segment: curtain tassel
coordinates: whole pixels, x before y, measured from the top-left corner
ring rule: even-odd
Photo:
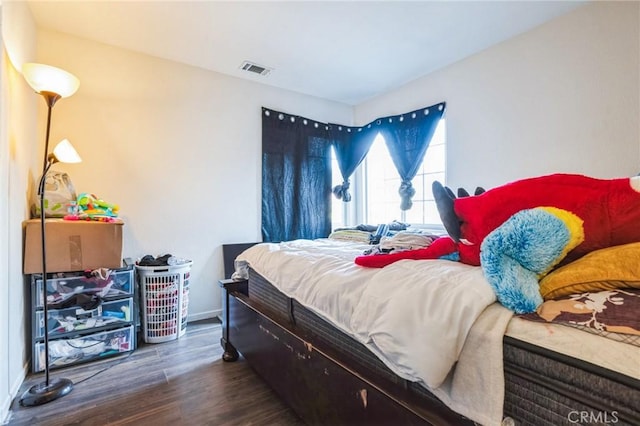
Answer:
[[[415,190],[412,185],[411,181],[403,180],[398,191],[401,198],[401,202],[400,207],[402,211],[409,210],[412,206],[412,202],[411,198],[415,195]]]
[[[337,197],[335,198],[341,199],[345,202],[350,202],[351,200],[351,196],[348,190],[350,186],[349,180],[345,180],[341,185],[336,185],[333,189],[333,194]]]

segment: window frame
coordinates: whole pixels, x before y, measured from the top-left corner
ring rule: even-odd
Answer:
[[[332,220],[332,229],[339,227],[347,227],[354,226],[358,224],[367,223],[368,218],[366,194],[367,192],[367,183],[366,179],[367,167],[367,156],[358,167],[350,179],[351,184],[350,189],[352,197],[351,202],[346,203],[333,197],[333,207],[341,206],[341,224]],[[447,174],[447,151],[448,151],[446,118],[443,114],[438,126],[442,125],[443,139],[442,145],[444,146],[443,159],[444,170],[441,172],[437,171],[431,173],[442,173],[444,182],[446,182]],[[430,230],[436,232],[444,232],[444,226],[440,220],[436,223],[410,223],[411,227]],[[406,223],[406,211],[400,211],[400,216],[399,220]],[[422,164],[420,170],[416,177],[430,173],[423,173]],[[334,159],[333,166],[337,168],[337,164]],[[398,196],[397,202],[399,207],[400,201],[400,197]],[[425,153],[425,158],[429,150],[431,144]],[[438,143],[432,146],[437,146],[441,144]],[[343,181],[340,176],[340,183]],[[338,184],[334,181],[333,185]],[[426,196],[426,187],[424,195]]]

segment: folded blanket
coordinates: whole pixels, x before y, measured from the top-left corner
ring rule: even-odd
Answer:
[[[369,243],[371,233],[369,232],[358,230],[350,230],[344,229],[342,230],[337,230],[333,232],[329,235],[329,239],[341,241],[348,241],[367,244]]]
[[[380,247],[381,251],[391,252],[392,251],[396,252],[398,251],[413,250],[430,246],[434,240],[438,238],[438,236],[419,232],[401,231],[389,236],[383,236],[380,240]]]
[[[409,259],[414,260],[437,259],[455,252],[457,246],[450,237],[440,237],[433,241],[428,247],[412,250],[408,250],[384,254],[365,255],[356,257],[353,261],[358,265],[373,268],[381,268],[401,260]]]

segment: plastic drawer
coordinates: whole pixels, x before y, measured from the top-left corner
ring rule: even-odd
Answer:
[[[95,308],[86,310],[81,307],[75,306],[64,309],[48,309],[48,316],[49,336],[52,338],[61,334],[75,331],[79,332],[88,329],[110,325],[118,325],[122,326],[132,322],[133,314],[133,298],[129,297],[124,299],[105,301]],[[44,337],[44,311],[36,311],[33,323],[33,334],[34,338],[40,338]]]
[[[77,305],[75,298],[77,298],[81,295],[89,296],[94,295],[104,298],[129,295],[133,295],[135,282],[134,281],[134,269],[128,269],[112,271],[107,280],[103,280],[93,277],[87,278],[83,275],[69,276],[58,278],[49,278],[47,281],[47,299],[51,309],[56,307],[51,307],[52,304],[63,304],[68,301],[70,305]],[[43,308],[42,293],[42,280],[41,275],[32,275],[32,291],[32,296],[33,306],[39,308]]]
[[[131,351],[135,348],[135,334],[133,325],[122,328],[90,334],[70,339],[61,339],[49,340],[49,352],[50,368],[57,368],[77,363],[89,361],[126,352]],[[33,371],[38,372],[44,370],[45,356],[45,349],[43,341],[34,344]]]

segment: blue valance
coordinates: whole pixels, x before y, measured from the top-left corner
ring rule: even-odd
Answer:
[[[379,118],[362,127],[353,127],[336,124],[329,124],[327,129],[333,144],[343,180],[342,185],[336,186],[333,190],[334,194],[345,201],[350,201],[349,188],[349,178],[365,157],[377,134],[381,133],[384,138],[395,166],[402,180],[399,192],[401,199],[401,210],[409,210],[412,205],[411,198],[416,194],[411,181],[415,176],[421,164],[439,121],[442,117],[446,105],[444,102],[399,115]]]

